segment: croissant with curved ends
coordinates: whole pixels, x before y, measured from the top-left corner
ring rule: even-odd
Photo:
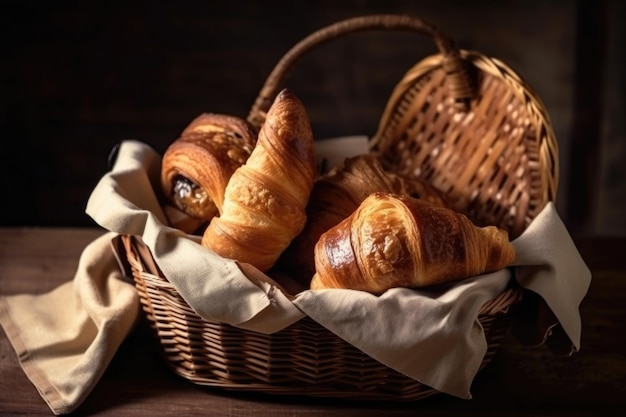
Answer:
[[[316,272],[311,283],[311,289],[340,288],[360,290],[378,294],[395,287],[415,288],[455,281],[504,268],[515,260],[515,250],[508,238],[508,233],[494,226],[477,227],[464,215],[444,207],[440,207],[419,199],[385,193],[375,193],[366,198],[353,214],[333,228],[322,235],[315,248],[315,258]]]
[[[384,170],[378,160],[373,155],[364,154],[344,159],[342,163],[317,179],[313,186],[307,209],[307,222],[304,229],[293,241],[281,257],[279,262],[282,268],[307,286],[315,271],[314,254],[315,245],[322,234],[345,219],[356,210],[363,200],[373,193],[382,192],[414,196],[441,206],[446,204],[445,196],[435,188],[418,179],[406,178]]]
[[[161,185],[167,199],[181,211],[195,219],[207,221],[220,212],[224,197],[224,191],[232,173],[248,159],[256,142],[256,132],[253,126],[246,121],[233,116],[205,112],[193,120],[183,131],[180,137],[167,148],[163,156],[161,172]]]
[[[227,185],[221,215],[212,219],[204,233],[200,243],[221,256],[251,264],[263,272],[269,270],[290,242],[302,229],[306,221],[305,209],[316,175],[316,170],[312,131],[306,111],[299,99],[288,90],[283,90],[277,96],[268,111],[265,122],[260,129],[256,146],[246,163],[236,170]]]

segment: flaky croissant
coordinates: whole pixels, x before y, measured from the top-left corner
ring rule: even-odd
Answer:
[[[380,192],[408,195],[426,200],[441,206],[446,204],[445,195],[417,178],[406,178],[384,170],[378,160],[373,155],[364,154],[344,159],[343,163],[316,179],[307,208],[307,222],[302,232],[296,237],[283,254],[279,262],[282,269],[288,272],[307,286],[315,270],[314,255],[314,247],[322,234],[346,218],[356,210],[363,200],[373,193]]]
[[[270,269],[290,242],[303,229],[306,219],[305,209],[316,175],[315,159],[312,130],[304,107],[298,98],[288,90],[283,90],[277,96],[268,111],[265,122],[260,129],[256,146],[246,163],[236,170],[227,185],[221,215],[212,219],[203,235],[201,244],[222,256],[251,264],[263,271]]]
[[[315,260],[316,272],[311,283],[311,289],[336,288],[356,289],[378,294],[394,287],[421,287],[454,281],[501,269],[515,261],[515,251],[508,239],[507,232],[492,226],[482,228],[476,226],[464,215],[447,208],[437,206],[422,200],[409,197],[383,193],[375,193],[366,198],[353,214],[333,228],[322,235],[315,248]]]
[[[196,219],[207,221],[220,212],[224,197],[224,190],[233,172],[247,160],[256,142],[256,130],[246,121],[233,116],[210,113],[204,113],[193,120],[182,133],[166,150],[163,156],[161,172],[161,185],[166,198],[182,212]]]

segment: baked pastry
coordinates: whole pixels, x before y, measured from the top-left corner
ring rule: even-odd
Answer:
[[[321,236],[315,248],[315,260],[316,272],[311,283],[311,289],[336,288],[347,288],[379,294],[393,287],[422,287],[454,281],[501,269],[515,261],[515,250],[508,238],[508,233],[494,226],[477,227],[464,215],[447,208],[434,205],[420,199],[384,193],[375,193],[366,198],[356,211],[346,219]]]
[[[170,226],[180,230],[188,234],[200,234],[205,226],[206,228],[206,221],[192,217],[182,211],[177,207],[167,203],[161,206]]]
[[[210,113],[204,113],[196,118],[185,128],[180,137],[167,148],[163,156],[161,172],[161,186],[166,197],[170,203],[184,213],[198,220],[207,221],[219,213],[223,202],[225,188],[233,172],[247,160],[256,142],[256,129],[246,121],[233,116]]]
[[[277,96],[268,111],[265,121],[260,129],[257,143],[247,162],[235,171],[226,187],[221,215],[213,218],[204,232],[201,243],[221,256],[251,264],[263,271],[270,269],[283,251],[304,226],[306,219],[306,207],[316,175],[316,170],[312,131],[306,110],[298,98],[288,90],[283,90]]]
[[[308,286],[315,271],[314,254],[315,245],[322,234],[352,214],[366,197],[375,192],[382,192],[406,195],[424,199],[440,206],[446,205],[445,196],[436,189],[419,179],[404,177],[384,170],[378,160],[373,155],[363,154],[357,156],[346,158],[344,162],[320,177],[315,181],[307,209],[307,222],[304,229],[294,240],[280,258],[280,267]]]

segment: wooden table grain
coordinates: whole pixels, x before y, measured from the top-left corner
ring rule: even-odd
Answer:
[[[626,407],[626,238],[579,238],[575,242],[593,274],[591,287],[581,306],[583,326],[581,350],[570,357],[556,357],[543,346],[531,348],[520,346],[513,338],[508,338],[499,354],[489,366],[477,376],[472,386],[473,400],[463,400],[444,395],[440,395],[411,403],[370,403],[230,392],[197,386],[171,373],[165,366],[146,328],[140,326],[128,336],[100,381],[86,400],[73,415],[122,416],[274,416],[432,416],[594,416],[622,415]],[[2,228],[0,232],[0,294],[37,293],[47,291],[72,278],[82,249],[103,232],[94,228]],[[24,374],[4,333],[0,329],[0,415],[48,416],[52,413]]]

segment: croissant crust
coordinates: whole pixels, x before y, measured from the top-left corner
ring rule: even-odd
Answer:
[[[373,155],[363,154],[357,156],[346,158],[344,162],[317,179],[313,187],[307,209],[307,222],[304,229],[292,242],[279,261],[282,269],[288,272],[304,284],[308,286],[315,271],[314,254],[315,245],[322,234],[345,219],[356,210],[363,200],[373,193],[380,192],[409,195],[426,200],[438,205],[443,206],[447,204],[445,197],[441,192],[421,180],[400,176],[384,170],[378,160]]]
[[[285,248],[302,229],[306,220],[305,208],[316,176],[313,136],[306,111],[296,96],[287,90],[283,90],[277,97],[268,111],[266,119],[259,132],[257,144],[246,162],[234,172],[226,187],[221,216],[213,218],[203,235],[201,243],[221,256],[252,264],[263,272],[272,267]]]
[[[508,239],[508,233],[494,226],[477,227],[464,215],[444,207],[440,207],[419,199],[385,193],[375,193],[366,198],[355,212],[336,226],[322,235],[315,248],[315,260],[316,272],[311,283],[311,289],[334,288],[349,288],[379,294],[392,287],[421,287],[454,281],[501,269],[515,261],[515,251]]]
[[[250,155],[256,141],[255,129],[246,121],[232,116],[210,113],[206,113],[197,117],[185,128],[180,137],[169,146],[163,156],[161,175],[161,186],[166,197],[179,209],[191,217],[202,220],[209,220],[220,212],[224,197],[224,190],[233,172],[246,161]]]

